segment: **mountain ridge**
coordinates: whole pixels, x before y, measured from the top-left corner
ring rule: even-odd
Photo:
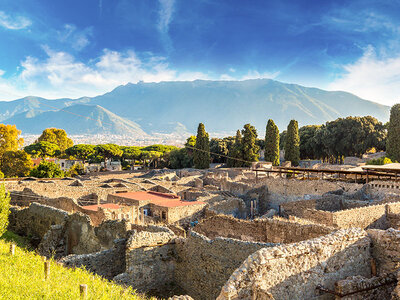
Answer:
[[[14,116],[19,115],[18,122],[24,127],[24,120],[29,123],[29,119],[37,118],[39,124],[48,125],[40,115],[49,111],[57,109],[72,108],[77,105],[97,105],[113,114],[113,122],[121,122],[126,126],[138,134],[171,133],[178,132],[195,132],[198,123],[203,122],[209,132],[233,132],[247,123],[251,123],[261,132],[265,131],[265,126],[269,118],[273,119],[281,131],[285,130],[291,118],[299,121],[299,125],[321,124],[339,117],[371,115],[384,122],[388,120],[390,107],[366,100],[347,92],[339,91],[328,91],[312,87],[305,87],[297,84],[281,82],[269,79],[252,79],[241,81],[218,81],[206,80],[184,81],[171,81],[156,83],[130,83],[116,87],[111,91],[95,97],[83,97],[75,99],[64,98],[52,100],[31,96],[9,102],[0,102],[0,122],[11,122],[15,120]],[[60,113],[59,117],[67,123],[67,118]],[[134,122],[129,125],[125,122]],[[58,124],[63,125],[63,121]]]

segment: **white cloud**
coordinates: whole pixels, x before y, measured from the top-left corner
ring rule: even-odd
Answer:
[[[172,17],[174,10],[174,8],[175,0],[159,0],[160,9],[159,12],[159,18],[158,27],[161,32],[168,32],[170,22],[172,21]]]
[[[344,66],[345,74],[331,83],[328,88],[332,90],[344,90],[355,94],[365,99],[376,101],[383,104],[391,105],[397,102],[400,102],[400,55],[393,57],[378,58],[373,47],[369,46],[364,52],[363,56],[355,62]]]
[[[4,75],[5,73],[5,71],[0,69],[0,77]]]
[[[70,44],[72,48],[78,51],[79,51],[85,48],[90,43],[89,38],[93,35],[93,31],[91,27],[86,28],[82,30],[78,30],[76,26],[72,24],[65,24],[63,30],[59,31],[57,31],[58,39],[60,42]]]
[[[7,15],[4,11],[0,11],[0,26],[12,30],[18,30],[23,29],[30,26],[32,24],[31,20],[25,17],[21,16],[13,16]]]

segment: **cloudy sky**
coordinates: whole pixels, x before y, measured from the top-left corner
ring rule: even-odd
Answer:
[[[137,81],[154,82],[176,80],[210,79],[217,80],[239,80],[255,78],[267,78],[331,90],[343,90],[351,92],[363,98],[389,105],[400,101],[400,0],[311,1],[307,0],[280,1],[256,0],[73,0],[64,1],[43,0],[0,0],[0,100],[10,100],[29,95],[35,95],[49,98],[93,96],[107,92],[119,85]]]

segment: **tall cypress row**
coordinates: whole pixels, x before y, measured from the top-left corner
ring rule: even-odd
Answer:
[[[387,139],[386,150],[388,157],[390,157],[392,161],[400,161],[400,104],[395,104],[391,109],[390,114],[390,118]]]
[[[228,167],[242,167],[243,165],[243,159],[242,142],[242,138],[240,130],[237,130],[234,144],[233,144],[229,150],[229,157],[227,163]]]
[[[205,130],[204,124],[200,123],[198,127],[195,148],[193,152],[193,158],[195,168],[202,169],[204,169],[209,168],[210,162],[210,155],[209,136],[207,132]]]
[[[280,138],[279,134],[279,130],[278,128],[272,119],[269,119],[267,125],[266,129],[265,144],[265,151],[264,155],[265,161],[272,162],[273,166],[278,166],[280,163],[279,142]]]
[[[291,120],[287,128],[287,131],[285,147],[285,160],[290,161],[291,161],[292,165],[294,166],[298,166],[300,158],[300,141],[298,129],[298,122],[295,120]]]
[[[242,131],[243,139],[242,138],[243,155],[243,159],[248,162],[244,163],[244,166],[250,166],[250,162],[254,162],[258,161],[260,147],[256,144],[257,132],[255,128],[255,127],[247,123]]]

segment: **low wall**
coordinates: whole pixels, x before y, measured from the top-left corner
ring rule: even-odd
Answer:
[[[232,273],[249,255],[262,248],[274,246],[274,244],[247,242],[232,239],[222,238],[217,238],[213,240],[192,231],[189,237],[176,244],[177,259],[175,273],[175,283],[185,290],[187,294],[198,300],[202,300],[215,299],[221,288]]]
[[[224,286],[217,300],[232,299],[316,299],[322,295],[316,288],[319,284],[333,291],[335,282],[350,276],[359,275],[370,278],[370,239],[365,231],[358,229],[350,229],[346,230],[340,230],[334,233],[308,241],[262,249],[249,256],[233,273]]]
[[[224,237],[256,242],[271,243],[289,243],[296,242],[325,235],[335,230],[334,228],[321,225],[307,224],[300,224],[287,220],[263,219],[250,221],[237,219],[227,216],[217,215],[204,220],[197,225],[194,230],[199,233],[211,239],[213,239],[219,236]]]

